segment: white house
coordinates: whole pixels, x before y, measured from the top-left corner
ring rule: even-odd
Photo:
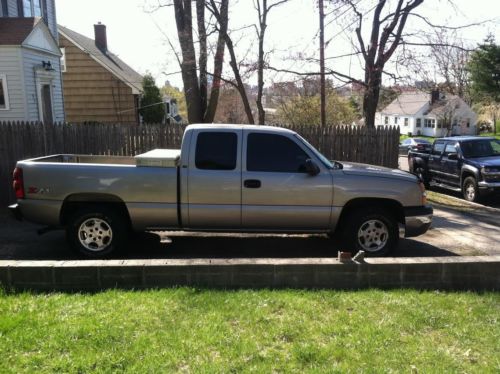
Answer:
[[[400,127],[401,134],[417,136],[421,135],[435,137],[440,137],[454,135],[475,135],[477,131],[476,126],[477,116],[467,104],[460,98],[454,95],[444,94],[436,90],[430,94],[420,91],[410,92],[401,94],[385,108],[381,111],[376,113],[375,126],[395,125]]]
[[[54,0],[0,0],[0,121],[34,121],[55,122],[64,121],[65,117],[62,90],[60,60],[61,54],[57,40],[57,30]]]

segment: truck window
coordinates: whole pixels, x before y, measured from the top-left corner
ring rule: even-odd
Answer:
[[[230,132],[202,132],[198,134],[195,155],[195,164],[197,169],[214,170],[233,170],[236,168],[237,152],[237,134]]]
[[[276,172],[299,173],[305,173],[305,162],[309,157],[295,142],[284,136],[272,134],[256,133],[252,133],[248,135],[247,148],[247,171]]]
[[[454,143],[448,143],[445,148],[445,149],[444,153],[446,157],[451,153],[457,153],[456,146],[456,144]]]
[[[438,155],[439,157],[442,153],[445,147],[443,142],[436,142],[434,145],[432,152],[433,155]]]

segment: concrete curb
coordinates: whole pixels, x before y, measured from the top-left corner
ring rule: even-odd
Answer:
[[[319,288],[332,289],[401,288],[451,290],[472,290],[477,291],[500,290],[500,256],[470,256],[462,257],[388,258],[378,258],[368,259],[363,263],[341,263],[331,258],[309,258],[277,259],[273,258],[243,259],[177,259],[155,260],[101,260],[63,261],[0,261],[0,286],[8,290],[61,291],[95,291],[114,288],[127,289],[146,289],[179,286],[186,286],[220,288]]]

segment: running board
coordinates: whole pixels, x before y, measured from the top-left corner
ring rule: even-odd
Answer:
[[[429,185],[432,187],[438,187],[450,190],[457,192],[461,192],[461,190],[459,187],[451,186],[446,184],[434,182],[430,182]]]

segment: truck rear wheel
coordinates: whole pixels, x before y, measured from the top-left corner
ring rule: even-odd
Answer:
[[[70,218],[66,231],[67,239],[72,249],[87,257],[96,258],[100,258],[105,257],[125,244],[128,234],[126,221],[121,215],[106,207],[91,206],[80,209]]]
[[[344,242],[353,253],[363,250],[369,256],[384,256],[390,253],[397,245],[399,237],[397,222],[390,213],[380,209],[369,209],[365,210],[355,210],[346,217],[344,237]]]

